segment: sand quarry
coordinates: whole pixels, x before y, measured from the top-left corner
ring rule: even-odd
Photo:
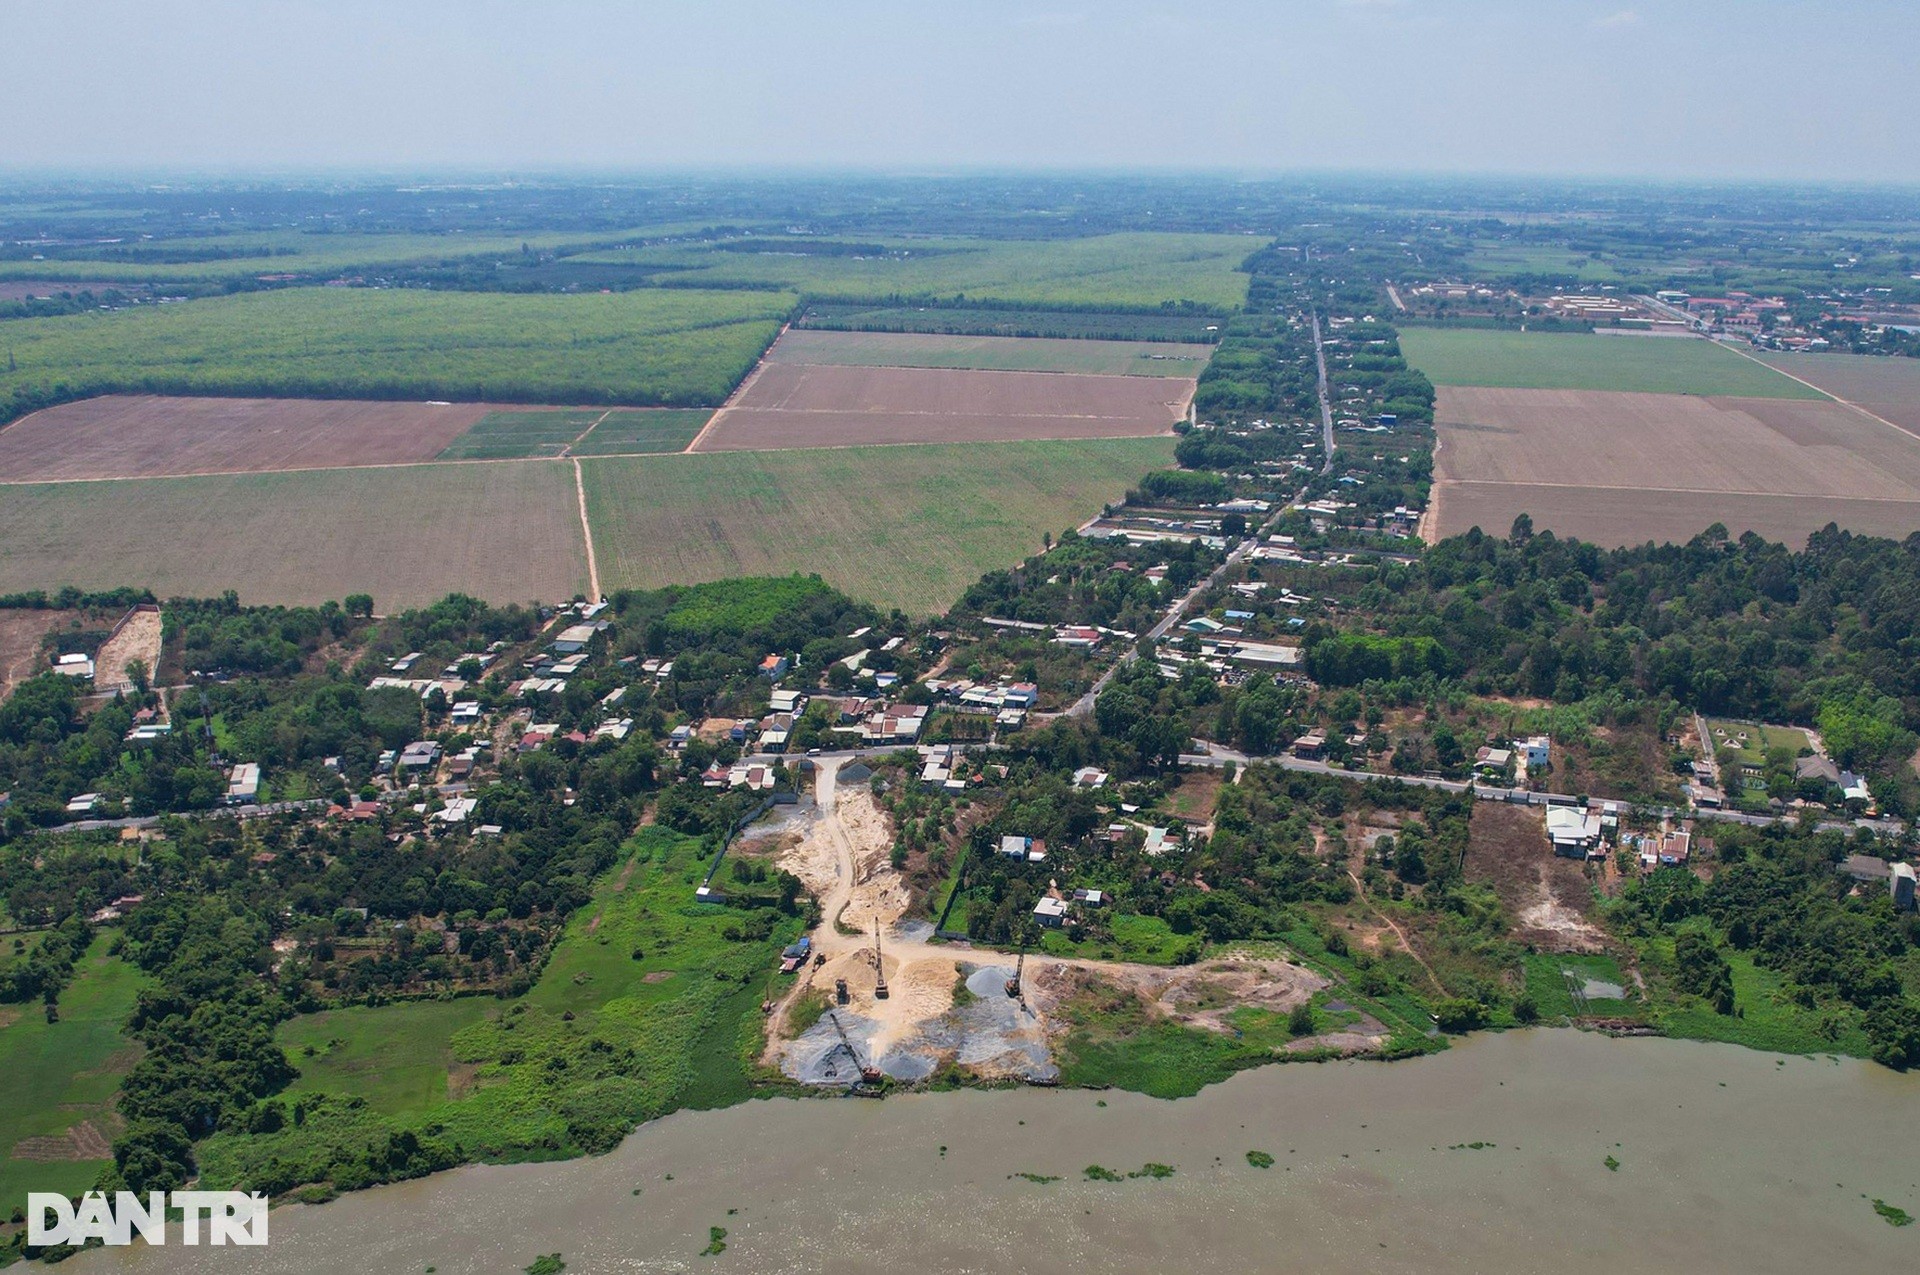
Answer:
[[[779,866],[797,874],[821,903],[823,920],[811,936],[818,964],[808,964],[770,1014],[765,1061],[804,1083],[846,1086],[858,1078],[859,1066],[873,1065],[895,1080],[921,1081],[951,1063],[978,1077],[1048,1081],[1058,1076],[1052,1045],[1068,1029],[1055,1012],[1069,999],[1103,983],[1123,988],[1144,999],[1152,1011],[1201,1029],[1228,1031],[1227,1013],[1243,1004],[1284,1012],[1326,986],[1325,979],[1287,961],[1234,956],[1182,968],[1074,960],[1028,954],[1021,998],[1005,994],[1014,964],[1004,953],[976,951],[963,943],[935,942],[927,922],[904,920],[910,894],[888,860],[893,828],[864,785],[839,786],[836,763],[828,761],[817,771],[814,809],[791,816],[777,828]],[[796,1038],[786,1029],[792,1007],[814,988],[829,997],[830,1012]],[[876,997],[875,925],[888,996]],[[847,983],[847,1003],[836,1003],[836,981]],[[859,1059],[857,1067],[840,1040],[843,1029]],[[970,996],[956,997],[963,983]]]

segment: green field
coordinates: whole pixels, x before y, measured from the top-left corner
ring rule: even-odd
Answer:
[[[607,412],[587,436],[570,449],[570,454],[578,456],[647,454],[683,451],[713,415],[707,409],[651,409]]]
[[[770,236],[694,246],[676,245],[579,255],[569,260],[653,267],[677,285],[784,287],[811,298],[879,300],[920,297],[1015,302],[1039,306],[1149,308],[1180,300],[1227,311],[1243,305],[1249,278],[1237,268],[1263,242],[1249,235],[1125,233],[1059,240],[895,239],[873,244],[824,243],[793,236]]]
[[[487,997],[468,997],[450,1001],[427,1001],[372,1007],[353,1007],[304,1015],[283,1024],[277,1037],[301,1076],[288,1090],[289,1095],[321,1092],[350,1093],[365,1099],[372,1109],[387,1114],[422,1111],[449,1099],[449,1079],[454,1071],[451,1040],[457,1031],[499,1013],[499,1002]]]
[[[0,593],[28,589],[147,587],[164,596],[216,597],[231,588],[247,603],[316,603],[366,591],[382,610],[430,603],[456,589],[499,602],[570,598],[588,583],[572,466],[564,463],[435,465],[7,486],[0,501]]]
[[[591,429],[604,413],[596,409],[579,411],[494,411],[478,420],[439,454],[437,460],[513,459],[561,456],[573,441]]]
[[[1171,463],[1172,439],[1145,438],[717,453],[586,461],[582,466],[603,587],[651,587],[732,577],[814,572],[856,598],[918,614],[939,613],[987,571],[1011,566],[1040,547],[1042,535],[1078,526],[1151,470]]]
[[[1409,327],[1400,332],[1400,346],[1407,361],[1437,384],[1539,389],[1596,390],[1722,396],[1821,399],[1823,395],[1714,343],[1705,340]]]
[[[97,1148],[111,1141],[117,1127],[112,1101],[121,1076],[138,1056],[139,1046],[120,1031],[133,1007],[142,977],[136,969],[106,954],[112,935],[98,934],[59,1000],[60,1022],[48,1025],[39,1004],[0,1006],[0,1076],[6,1080],[5,1100],[0,1102],[0,1217],[23,1205],[28,1191],[56,1191],[75,1194],[91,1185],[109,1161],[105,1158],[32,1159],[20,1153],[22,1139],[57,1139],[84,1123],[98,1138],[88,1140]],[[77,1152],[48,1149],[39,1154],[72,1156]]]
[[[1541,1019],[1549,1022],[1580,1015],[1614,1018],[1638,1018],[1644,1015],[1644,1007],[1637,999],[1589,999],[1583,1009],[1576,1001],[1567,977],[1569,971],[1579,980],[1604,982],[1627,988],[1633,985],[1615,959],[1607,955],[1541,954],[1528,955],[1524,960],[1525,992],[1533,999]]]
[[[760,1006],[779,949],[801,931],[798,917],[779,917],[766,939],[727,937],[748,915],[739,909],[693,903],[692,892],[704,873],[699,841],[651,826],[629,841],[620,861],[596,883],[594,898],[573,917],[538,982],[527,995],[506,1004],[485,1000],[439,1005],[393,1005],[295,1020],[283,1030],[283,1039],[340,1040],[325,1066],[311,1066],[297,1087],[339,1099],[318,1104],[309,1096],[304,1122],[265,1136],[214,1135],[199,1148],[203,1184],[333,1182],[345,1189],[366,1184],[363,1155],[405,1129],[462,1159],[543,1160],[608,1149],[636,1124],[679,1108],[717,1106],[749,1096],[761,1042]],[[427,1102],[448,1056],[466,1079],[459,1098]]]
[[[0,280],[80,280],[106,282],[216,282],[284,274],[328,276],[360,269],[425,265],[488,258],[518,263],[525,249],[575,249],[613,244],[630,239],[698,231],[702,223],[693,222],[616,231],[570,232],[532,232],[514,235],[455,233],[306,233],[294,231],[261,231],[179,238],[127,246],[54,251],[44,260],[0,260]]]
[[[1034,338],[1174,342],[1205,342],[1217,339],[1222,319],[1204,314],[1111,312],[985,307],[868,304],[823,302],[809,305],[795,326],[799,329],[1001,336]]]
[[[0,421],[29,406],[111,392],[334,398],[449,399],[497,402],[688,406],[719,404],[757,360],[794,304],[791,294],[747,291],[643,290],[615,294],[539,295],[408,290],[308,288],[227,296],[163,307],[8,322],[6,331],[13,370],[0,370]]]
[[[1812,745],[1805,731],[1798,728],[1724,719],[1708,718],[1705,723],[1712,738],[1711,746],[1716,753],[1725,747],[1737,753],[1742,764],[1764,766],[1768,750],[1782,747],[1795,757]]]
[[[1196,378],[1213,354],[1213,346],[1156,342],[1127,342],[882,333],[822,332],[805,330],[787,332],[768,354],[771,362],[852,366],[954,368]]]

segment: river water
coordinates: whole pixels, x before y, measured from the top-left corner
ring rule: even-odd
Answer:
[[[767,1100],[715,1112],[678,1114],[642,1128],[607,1156],[555,1164],[475,1167],[274,1213],[269,1249],[97,1249],[62,1267],[72,1272],[251,1272],[297,1275],[349,1272],[517,1273],[539,1254],[561,1252],[570,1274],[605,1272],[1204,1272],[1711,1272],[1920,1270],[1920,1225],[1894,1229],[1871,1210],[1873,1196],[1920,1214],[1920,1080],[1851,1060],[1785,1058],[1726,1046],[1539,1030],[1478,1037],[1434,1057],[1398,1063],[1303,1064],[1260,1068],[1180,1102],[1075,1090],[921,1094],[883,1100]],[[1087,1165],[1134,1171],[1151,1161],[1175,1166],[1173,1177],[1088,1182]],[[712,1225],[727,1228],[725,1253],[701,1257]],[[1247,1151],[1271,1153],[1271,1169],[1250,1166]],[[1044,1185],[1011,1175],[1059,1175]]]

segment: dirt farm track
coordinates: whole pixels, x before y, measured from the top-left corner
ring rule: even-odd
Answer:
[[[1841,403],[1814,400],[1727,398],[1617,392],[1443,387],[1436,414],[1439,439],[1432,534],[1441,538],[1473,527],[1503,535],[1515,516],[1527,512],[1535,526],[1609,545],[1688,539],[1717,520],[1736,535],[1748,529],[1795,545],[1830,520],[1855,531],[1898,537],[1920,528],[1920,438]]]

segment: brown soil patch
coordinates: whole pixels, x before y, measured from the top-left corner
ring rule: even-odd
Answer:
[[[69,622],[73,613],[47,610],[0,610],[0,700],[4,700],[18,683],[38,674],[46,667],[41,652],[44,636]]]
[[[1232,1011],[1243,1007],[1285,1013],[1331,984],[1313,971],[1285,961],[1234,956],[1194,966],[1160,967],[1126,964],[1074,965],[1052,964],[1033,970],[1030,997],[1048,1020],[1063,1030],[1071,1026],[1069,1001],[1086,994],[1109,996],[1118,993],[1136,995],[1151,1017],[1167,1019],[1196,1029],[1227,1033],[1235,1030],[1227,1020]]]
[[[128,664],[138,659],[145,668],[149,686],[160,662],[163,627],[162,615],[159,609],[134,608],[121,621],[97,654],[94,684],[98,691],[109,694],[134,690],[134,684],[127,672]]]
[[[1195,386],[1190,379],[950,369],[767,364],[722,411],[689,449],[700,451],[753,450],[886,444],[1162,436],[1184,416]]]
[[[1555,855],[1545,833],[1544,817],[1537,808],[1486,802],[1477,804],[1472,817],[1465,873],[1467,880],[1491,884],[1513,921],[1513,939],[1547,951],[1598,952],[1605,948],[1606,935],[1589,917],[1594,908],[1593,891],[1580,862]]]
[[[459,1100],[478,1087],[479,1065],[472,1063],[454,1063],[449,1066],[447,1082],[447,1095],[449,1100]]]
[[[31,414],[0,430],[0,481],[48,481],[345,467],[429,461],[495,406],[482,404],[431,405],[426,403],[112,395],[61,405]]]
[[[663,982],[675,977],[677,971],[652,971],[642,976],[642,983],[656,983]]]
[[[44,1135],[22,1139],[15,1144],[9,1156],[14,1160],[39,1162],[58,1162],[101,1160],[112,1158],[111,1141],[89,1120],[83,1120],[60,1135]]]
[[[1859,531],[1898,536],[1920,527],[1920,439],[1840,403],[1807,400],[1724,398],[1611,392],[1448,387],[1439,392],[1436,479],[1445,499],[1432,531],[1441,537],[1478,527],[1502,533],[1519,513],[1529,513],[1536,526],[1608,545],[1687,539],[1713,522],[1795,543],[1830,520]]]

